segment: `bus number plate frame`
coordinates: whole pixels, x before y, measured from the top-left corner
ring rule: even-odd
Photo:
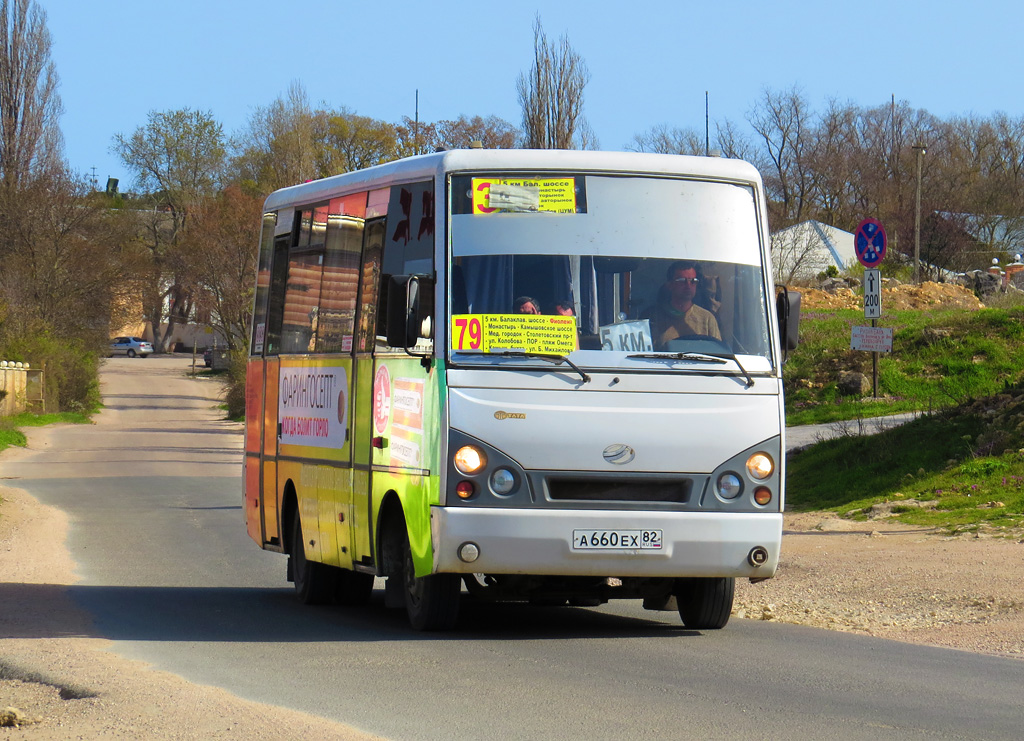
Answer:
[[[604,551],[657,552],[663,549],[663,531],[659,529],[616,529],[608,530],[586,529],[573,529],[572,550],[577,551]]]

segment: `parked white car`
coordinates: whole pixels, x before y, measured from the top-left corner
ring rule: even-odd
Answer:
[[[131,358],[138,356],[144,358],[153,353],[153,348],[150,342],[144,340],[138,337],[116,337],[111,341],[110,352],[111,356],[124,355]]]

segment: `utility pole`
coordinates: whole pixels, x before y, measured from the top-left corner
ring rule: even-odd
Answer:
[[[920,258],[920,233],[921,199],[922,159],[927,150],[922,144],[912,145],[912,149],[916,151],[917,157],[917,178],[916,197],[915,220],[915,238],[914,259],[913,282],[919,285],[921,281]]]
[[[705,97],[705,124],[706,142],[705,157],[709,156],[710,152],[709,141],[709,92],[706,90]]]

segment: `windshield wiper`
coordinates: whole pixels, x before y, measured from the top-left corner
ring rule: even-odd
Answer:
[[[626,357],[632,359],[669,359],[723,364],[728,360],[733,360],[746,380],[746,389],[754,385],[754,380],[742,365],[736,355],[732,353],[706,353],[684,352],[671,352],[669,353],[653,353],[631,354]]]
[[[559,365],[563,363],[568,365],[581,376],[584,383],[588,383],[591,379],[583,370],[567,357],[563,355],[550,353],[541,353],[511,350],[489,353],[487,354],[508,357],[537,358]]]

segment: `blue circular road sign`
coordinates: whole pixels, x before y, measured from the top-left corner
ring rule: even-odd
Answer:
[[[886,254],[887,240],[886,233],[882,225],[877,219],[867,218],[860,223],[855,232],[855,252],[860,263],[867,268],[873,268],[882,262]]]

